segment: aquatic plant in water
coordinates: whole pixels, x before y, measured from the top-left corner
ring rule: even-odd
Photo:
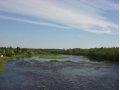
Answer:
[[[55,60],[57,59],[53,60],[49,60],[52,62],[59,62],[59,60]]]
[[[38,62],[38,60],[32,59],[31,62]]]
[[[1,62],[0,64],[0,72],[1,74],[4,70],[4,66]]]

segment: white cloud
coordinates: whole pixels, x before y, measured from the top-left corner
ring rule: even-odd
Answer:
[[[113,11],[118,12],[118,5],[114,3],[110,2],[110,0],[94,0],[94,2],[91,2],[91,0],[62,0],[64,1],[60,0],[23,0],[5,0],[0,2],[0,10],[7,11],[14,13],[17,13],[27,15],[34,17],[41,18],[49,19],[50,20],[66,26],[66,27],[75,28],[82,30],[89,31],[87,32],[100,33],[111,33],[116,32],[117,29],[118,31],[118,25],[114,23],[109,21],[109,20],[110,19],[103,16],[102,17],[102,13],[109,11]],[[38,22],[28,21],[24,20],[20,20],[13,18],[14,19],[18,21],[27,22],[37,24]],[[51,26],[55,26],[56,28],[56,25],[50,24],[50,23],[46,25]],[[101,29],[96,28],[96,27],[100,27]],[[38,23],[42,25],[41,23],[40,22]],[[45,24],[47,23],[44,23],[43,25]],[[58,25],[57,27],[59,27]],[[60,27],[62,27],[61,25]]]
[[[0,15],[0,18],[3,19],[11,20],[25,23],[37,25],[44,26],[52,27],[56,28],[69,29],[69,27],[67,27],[55,24],[48,23],[44,22],[40,22],[28,20],[18,18],[5,16]]]

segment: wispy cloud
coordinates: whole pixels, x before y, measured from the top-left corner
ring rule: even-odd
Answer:
[[[116,32],[118,32],[118,24],[109,20],[110,18],[103,15],[103,13],[109,14],[109,10],[111,12],[118,12],[118,4],[116,3],[110,2],[113,0],[94,0],[94,2],[91,2],[91,0],[33,0],[35,1],[31,0],[4,0],[0,1],[0,10],[5,11],[7,11],[13,13],[18,13],[24,15],[26,15],[39,18],[47,19],[63,25],[67,27],[60,26],[55,24],[38,22],[34,21],[20,19],[8,17],[4,17],[4,18],[17,21],[29,23],[42,25],[56,27],[61,28],[67,28],[68,30],[68,27],[75,29],[75,28],[89,32],[96,33],[106,33],[110,34]]]
[[[5,16],[0,15],[0,19],[3,19],[16,21],[25,23],[37,25],[44,26],[52,27],[56,28],[69,29],[69,27],[67,27],[55,24],[48,23],[44,22],[40,22],[28,20],[18,18]]]

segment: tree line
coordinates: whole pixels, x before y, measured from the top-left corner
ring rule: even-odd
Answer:
[[[57,54],[73,55],[80,55],[88,57],[91,59],[101,61],[108,61],[115,62],[119,62],[119,49],[118,47],[106,48],[105,47],[97,48],[83,49],[79,48],[67,49],[40,49],[26,48],[22,48],[18,47],[14,48],[10,47],[0,47],[0,55],[7,56],[11,56],[20,54],[29,55],[45,54],[47,53],[48,55],[48,53]]]

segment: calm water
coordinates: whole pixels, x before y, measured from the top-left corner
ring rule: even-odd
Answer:
[[[0,72],[0,90],[118,90],[119,74],[119,65],[117,64],[110,64],[102,62],[97,62],[91,61],[87,58],[82,56],[79,56],[65,55],[63,59],[56,59],[60,61],[61,62],[50,62],[51,59],[45,59],[34,56],[30,58],[15,58],[11,61],[4,63],[4,70],[1,74]],[[40,62],[31,62],[32,59],[38,60]]]

